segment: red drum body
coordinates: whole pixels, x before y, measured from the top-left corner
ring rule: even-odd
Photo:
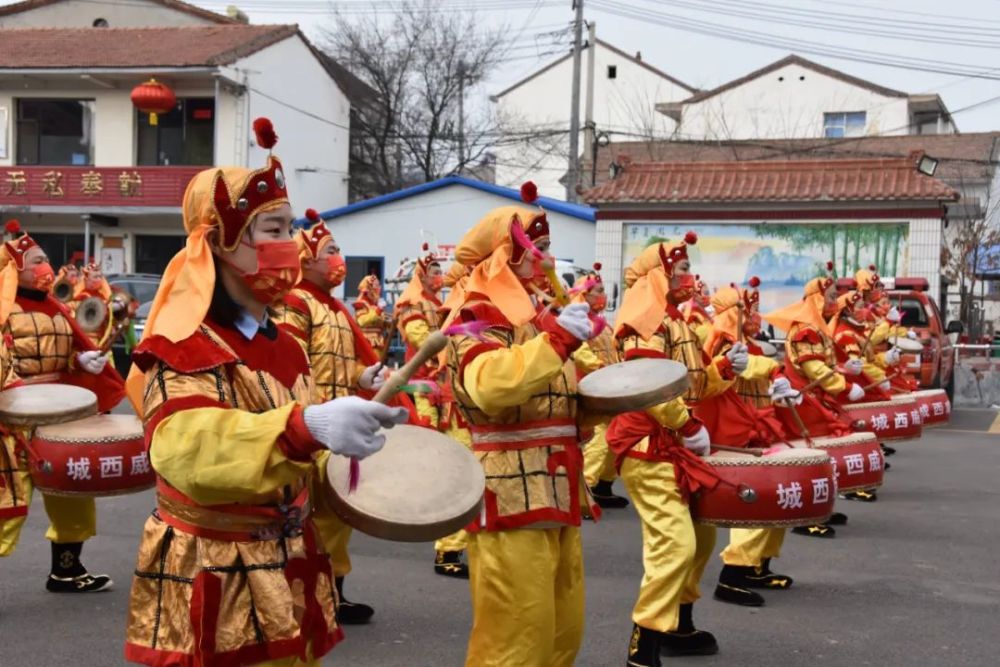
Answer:
[[[931,428],[945,424],[950,421],[951,409],[951,404],[945,389],[930,389],[911,392],[894,398],[893,402],[907,398],[915,399],[921,419],[923,428]]]
[[[824,451],[833,459],[836,469],[838,490],[843,492],[872,489],[882,486],[884,471],[884,458],[878,439],[873,433],[863,432],[840,437],[812,437],[812,447]],[[796,440],[791,443],[794,448],[808,448],[809,444],[803,440]]]
[[[99,415],[86,419],[38,428],[28,449],[31,475],[35,487],[47,494],[63,496],[112,496],[138,492],[152,487],[156,483],[146,450],[142,423],[133,415]]]
[[[692,500],[693,517],[700,523],[723,527],[753,528],[806,526],[825,521],[832,513],[837,491],[834,464],[824,450],[787,449],[759,457],[731,452],[719,452],[705,458],[705,462],[711,465],[721,480],[714,490],[699,492]]]
[[[919,439],[922,429],[920,412],[916,400],[908,396],[900,396],[897,400],[848,404],[843,406],[856,432],[873,432],[879,441]]]

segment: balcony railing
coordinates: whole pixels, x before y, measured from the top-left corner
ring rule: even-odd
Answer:
[[[0,166],[0,206],[130,207],[180,207],[185,189],[191,178],[206,167],[126,166],[122,167],[35,166]]]

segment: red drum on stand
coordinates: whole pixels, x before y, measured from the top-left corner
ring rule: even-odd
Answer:
[[[811,438],[812,448],[825,451],[834,461],[837,473],[838,491],[845,492],[878,488],[882,485],[884,472],[884,458],[878,439],[873,433],[861,432],[839,437],[825,436]],[[794,440],[789,444],[798,449],[810,448],[810,444],[804,440]]]
[[[722,481],[713,490],[699,492],[691,501],[693,516],[700,523],[722,527],[753,528],[806,526],[820,523],[828,519],[832,512],[837,492],[834,464],[827,452],[818,450],[788,449],[758,457],[734,452],[717,452],[703,459],[711,466]]]
[[[152,487],[156,483],[146,450],[143,426],[137,417],[130,415],[98,415],[85,419],[37,428],[28,449],[30,472],[35,487],[49,495],[70,496],[112,496],[139,492]]]
[[[859,432],[873,432],[879,441],[919,439],[922,429],[919,409],[915,399],[907,396],[901,396],[896,400],[848,404],[843,407],[854,429]]]
[[[932,428],[950,422],[951,404],[945,389],[928,389],[926,390],[919,390],[893,397],[893,402],[902,401],[907,398],[913,398],[916,402],[923,428]]]

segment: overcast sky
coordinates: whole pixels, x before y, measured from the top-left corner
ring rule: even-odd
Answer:
[[[585,0],[586,18],[596,22],[599,37],[629,52],[642,51],[643,59],[695,88],[711,88],[765,65],[792,52],[881,85],[911,93],[939,92],[962,132],[1000,130],[1000,0],[706,0]],[[507,62],[482,93],[496,93],[570,49],[568,27],[573,17],[571,0],[437,0],[444,11],[473,11],[488,26],[509,26],[517,57]],[[255,23],[298,23],[311,38],[316,38],[321,27],[330,23],[330,8],[334,3],[350,12],[371,11],[388,12],[390,0],[194,0],[194,4],[222,12],[229,3],[241,7]],[[946,72],[918,71],[833,57],[839,54],[877,61],[902,60],[907,65]],[[693,30],[727,31],[737,39],[697,33]],[[775,40],[789,40],[798,44],[760,45],[746,40],[773,44]],[[641,19],[620,16],[634,12],[647,12]],[[968,76],[975,71],[993,79]],[[561,38],[546,33],[565,30]]]

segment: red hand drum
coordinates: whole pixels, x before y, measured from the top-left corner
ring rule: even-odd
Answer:
[[[915,400],[922,424],[924,429],[936,427],[949,422],[951,413],[951,404],[945,389],[928,389],[926,390],[919,390],[893,397],[893,402],[902,401],[907,398],[911,398]]]
[[[878,439],[873,433],[861,432],[839,437],[815,437],[811,439],[813,448],[823,450],[834,460],[837,473],[838,490],[842,492],[871,489],[882,486],[884,471],[884,459]],[[794,448],[807,448],[811,445],[803,440],[795,440],[790,443]]]
[[[131,415],[98,415],[89,418],[57,425],[42,426],[37,429],[28,448],[31,477],[36,487],[47,494],[63,496],[112,496],[139,492],[152,487],[156,480],[146,451],[143,427],[138,418]]]
[[[733,452],[719,452],[704,458],[705,462],[712,466],[721,480],[714,490],[700,492],[692,500],[693,517],[700,523],[723,527],[753,528],[806,526],[823,522],[831,516],[837,492],[834,465],[827,452],[819,450],[786,449],[759,457]]]
[[[855,430],[861,432],[873,432],[879,441],[904,440],[919,438],[921,434],[920,412],[915,399],[907,396],[901,396],[897,400],[848,404],[843,407]]]

